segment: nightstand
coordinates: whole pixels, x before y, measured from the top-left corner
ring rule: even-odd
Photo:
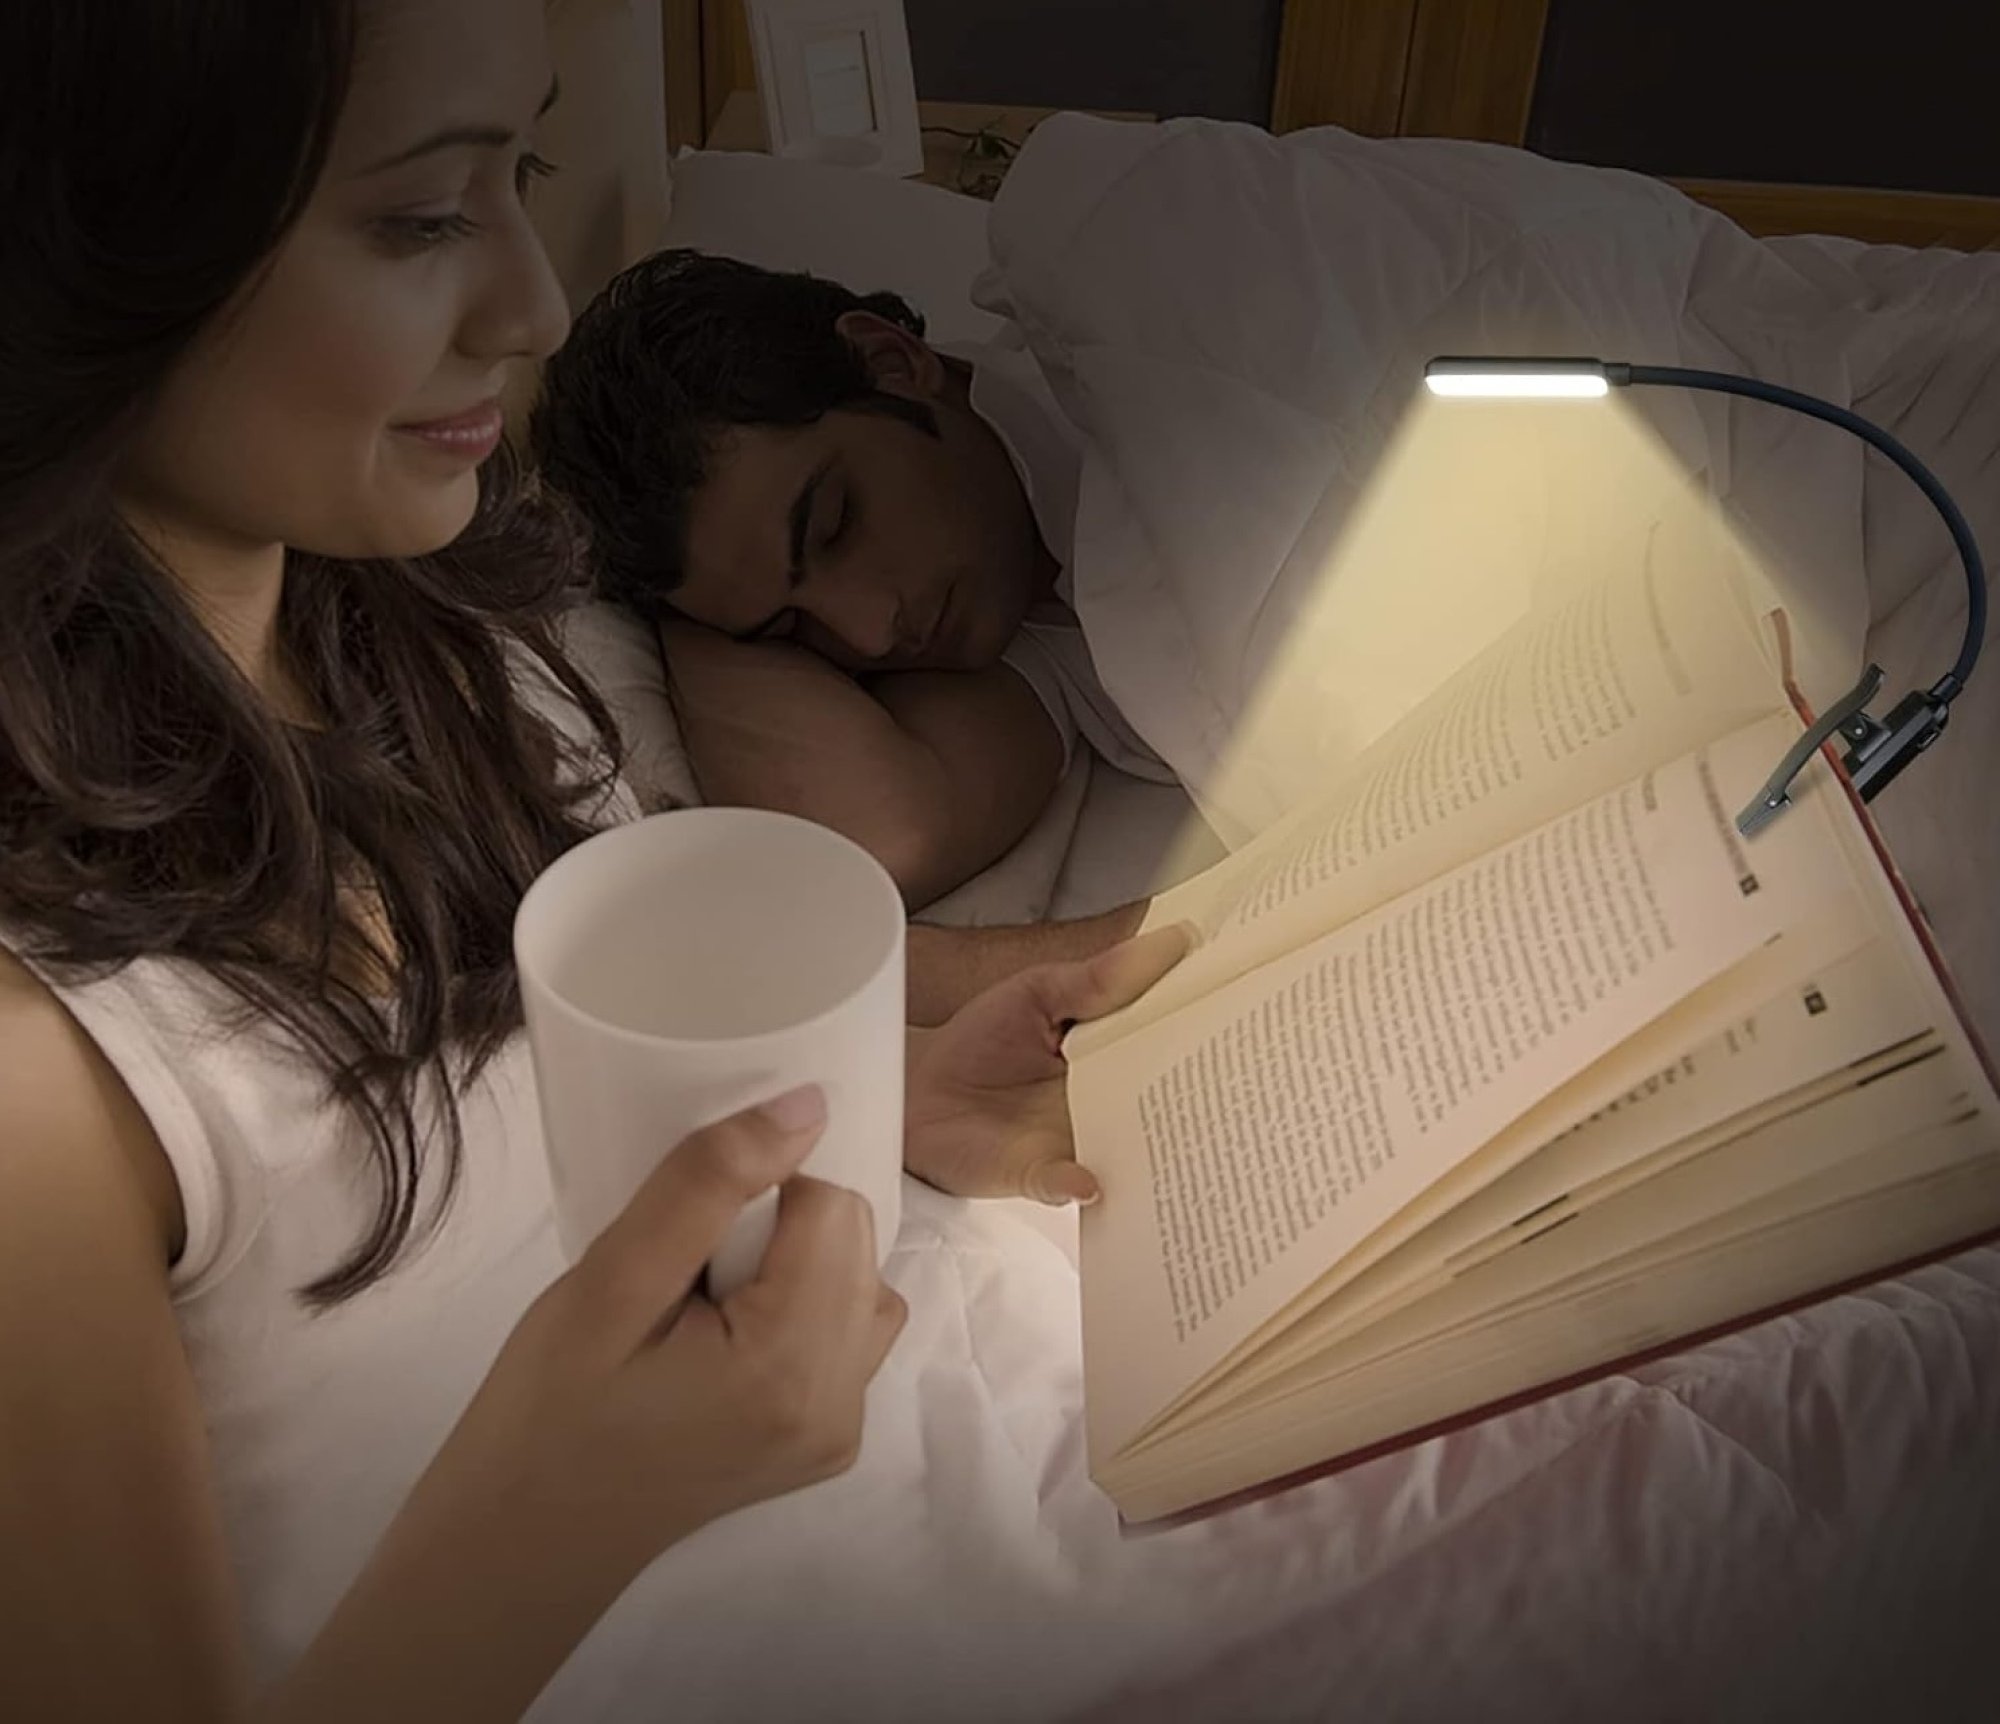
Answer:
[[[924,135],[925,163],[923,182],[988,199],[996,193],[1015,152],[1040,121],[1062,110],[1024,105],[919,102],[919,116]],[[705,149],[762,152],[768,145],[761,103],[753,90],[733,91],[708,133]],[[1139,112],[1100,112],[1102,118],[1148,122],[1157,116]]]

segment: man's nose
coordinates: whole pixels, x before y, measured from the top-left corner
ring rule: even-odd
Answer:
[[[893,658],[907,647],[902,604],[894,593],[859,590],[844,594],[823,620],[853,656],[863,664],[878,664]]]

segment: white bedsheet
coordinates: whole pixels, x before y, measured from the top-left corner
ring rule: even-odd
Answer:
[[[606,1619],[537,1707],[535,1718],[920,1719],[1768,1719],[1962,1715],[1967,1616],[2000,1536],[1993,1482],[2000,1441],[2000,1251],[1980,1251],[1554,1398],[1232,1513],[1166,1532],[1126,1536],[1083,1472],[1075,1270],[1063,1249],[1004,1206],[959,1204],[912,1185],[889,1275],[911,1302],[911,1323],[873,1392],[862,1460],[847,1477],[719,1523],[657,1563]],[[2000,870],[1990,794],[1998,663],[1942,744],[1880,807],[1960,963],[1996,952],[1986,885]],[[1182,812],[1169,793],[1137,796],[1106,775],[1067,794],[1038,840],[947,908],[959,920],[1004,920],[1034,900],[1082,913],[1148,888]],[[1953,571],[1918,516],[1876,513],[1869,480],[1866,548],[1872,583],[1845,615],[1871,614],[1893,673],[1912,679],[1949,656]],[[1825,265],[1919,308],[1910,327],[1933,340],[1946,325],[1922,305],[1963,267],[1949,261],[1799,241],[1776,255],[1802,277]],[[1395,298],[1385,233],[1363,223],[1343,252],[1345,277]],[[1544,171],[1503,153],[1463,149],[1431,170],[1448,191],[1455,160],[1483,188]],[[610,629],[631,693],[622,712],[664,711],[641,647]],[[1606,243],[1628,266],[1668,280],[1675,262],[1634,231]],[[1227,221],[1228,187],[1202,187],[1199,151],[1181,222]],[[1820,509],[1835,524],[1861,520],[1858,465]],[[1948,400],[1915,389],[1903,423],[1917,441],[1921,414],[1954,431]],[[1961,441],[1944,465],[1960,494],[1993,473]],[[2000,418],[1991,381],[1968,389],[1961,419]],[[1894,416],[1895,387],[1861,403]],[[1993,263],[1972,297],[1991,310]],[[1991,1001],[1993,976],[1965,979]]]
[[[533,1714],[549,1724],[587,1719],[1040,1720],[1079,1716],[1119,1724],[1270,1720],[1832,1720],[1901,1714],[1948,1720],[1971,1670],[1983,1564],[1999,1543],[2000,1251],[1982,1251],[1580,1389],[1211,1520],[1164,1533],[1124,1534],[1083,1470],[1074,1215],[952,1201],[911,1182],[889,1275],[911,1304],[911,1323],[874,1390],[863,1460],[847,1478],[717,1525],[655,1566],[601,1625]],[[1026,903],[1087,915],[1150,885],[1193,816],[1186,796],[1094,766],[1020,852],[954,897],[961,920],[1004,920]],[[578,638],[618,696],[628,730],[651,698],[645,637],[618,616],[595,617]],[[1924,1706],[1918,1647],[1937,1703]],[[653,760],[672,755],[653,725]]]
[[[1902,1710],[1927,1680],[1964,1682],[1968,1624],[1993,1547],[2000,1257],[1986,1252],[1544,1402],[1206,1522],[1125,1536],[1082,1470],[1074,1272],[1060,1250],[995,1207],[958,1205],[912,1184],[889,1277],[911,1303],[911,1323],[875,1386],[861,1462],[841,1480],[719,1522],[663,1559],[625,1596],[544,1698],[535,1719],[1114,1720],[1304,1719],[1655,1720],[1967,1716],[1942,1707]]]

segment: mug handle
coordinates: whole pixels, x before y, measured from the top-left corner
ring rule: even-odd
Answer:
[[[755,1278],[775,1227],[779,1194],[775,1187],[753,1199],[741,1210],[706,1267],[706,1294],[713,1302],[724,1299]]]

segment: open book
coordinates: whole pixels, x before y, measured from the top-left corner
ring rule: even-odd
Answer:
[[[1918,918],[1843,777],[1822,757],[1793,783],[1794,806],[1747,841],[1733,822],[1804,727],[1781,666],[1784,618],[1760,631],[1736,584],[1686,536],[1661,528],[1641,566],[1531,613],[1328,784],[1324,798],[1154,904],[1147,923],[1193,922],[1203,944],[1139,1005],[1070,1035],[1070,1096],[1079,1152],[1106,1194],[1081,1220],[1086,1400],[1092,1474],[1130,1521],[1152,1520],[1353,1460],[1633,1359],[2000,1231],[2000,1094]]]

